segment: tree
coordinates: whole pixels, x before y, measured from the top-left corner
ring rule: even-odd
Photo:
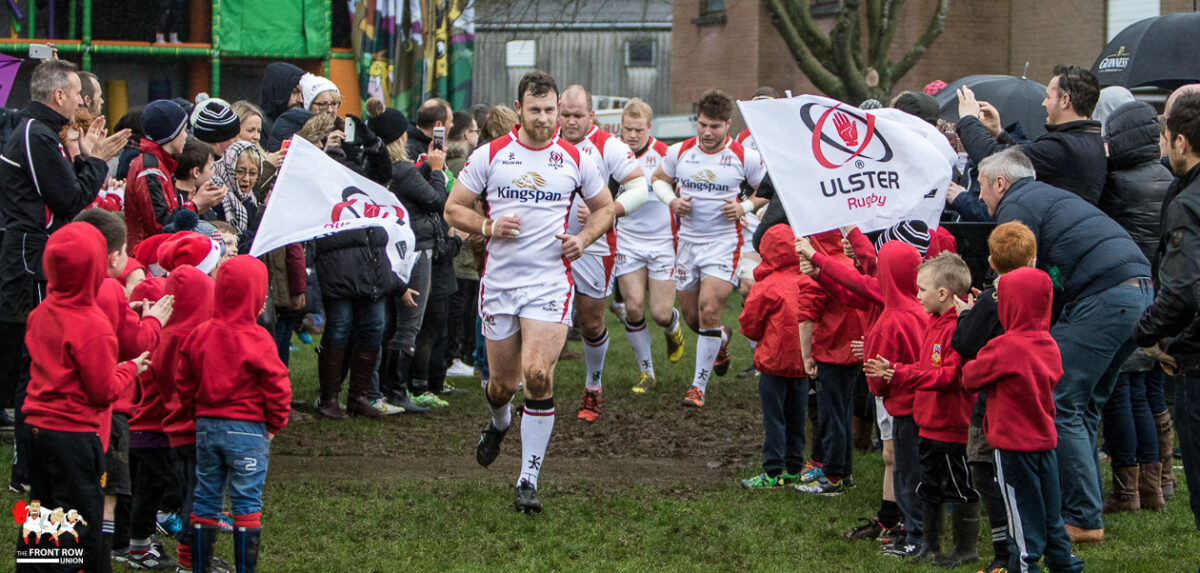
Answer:
[[[810,11],[811,0],[763,0],[775,27],[779,32],[798,66],[817,88],[830,97],[855,104],[870,98],[883,99],[889,95],[894,84],[911,69],[943,31],[951,0],[939,0],[925,30],[896,62],[888,58],[899,25],[905,0],[842,0],[833,27],[827,35],[819,28]],[[862,40],[865,32],[866,46]]]

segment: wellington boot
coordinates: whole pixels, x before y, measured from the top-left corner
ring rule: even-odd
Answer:
[[[978,501],[971,503],[955,503],[951,515],[951,528],[954,544],[952,550],[933,560],[933,565],[941,567],[957,567],[978,561],[978,543],[980,523],[980,506]]]
[[[382,418],[384,414],[372,405],[367,395],[376,369],[379,358],[380,348],[376,347],[369,349],[355,348],[351,355],[350,361],[349,388],[349,396],[347,404],[347,410],[350,415],[371,418]]]
[[[1151,464],[1140,464],[1139,469],[1139,495],[1141,508],[1150,511],[1166,511],[1166,504],[1162,494],[1160,473],[1164,467],[1160,462]]]
[[[1136,465],[1131,467],[1114,467],[1112,471],[1112,489],[1110,494],[1103,504],[1103,513],[1112,513],[1117,512],[1136,513],[1140,511],[1139,490],[1138,480],[1140,471]]]
[[[343,369],[346,353],[346,347],[323,347],[319,353],[318,360],[319,397],[315,410],[317,415],[334,420],[345,420],[349,416],[343,411],[338,399],[342,385]]]
[[[945,528],[946,513],[943,503],[933,503],[926,501],[923,506],[923,531],[922,544],[918,552],[909,559],[910,563],[926,562],[941,556],[942,546],[942,540]]]
[[[1174,499],[1177,480],[1174,470],[1174,450],[1175,436],[1172,417],[1169,410],[1156,415],[1155,420],[1158,438],[1160,461],[1162,465],[1161,478],[1161,491],[1165,502]]]

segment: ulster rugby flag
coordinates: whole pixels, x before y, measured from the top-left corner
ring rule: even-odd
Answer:
[[[414,249],[415,241],[408,215],[398,198],[385,188],[339,164],[314,145],[300,138],[294,137],[268,202],[250,253],[256,257],[288,244],[310,240],[342,231],[381,226],[389,235],[388,257],[393,271],[403,281],[407,282],[415,260]]]
[[[825,97],[806,95],[788,99],[769,99],[739,102],[739,107],[760,152],[796,236],[809,235],[852,224],[866,232],[881,229],[904,219],[921,219],[934,229],[942,213],[956,155],[943,135],[934,126],[896,109],[861,110]]]

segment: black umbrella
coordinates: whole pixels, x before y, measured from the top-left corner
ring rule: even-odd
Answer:
[[[1045,133],[1044,125],[1047,118],[1046,110],[1040,105],[1044,99],[1046,86],[1028,79],[1004,75],[975,75],[962,78],[949,84],[934,96],[939,105],[941,119],[952,122],[959,120],[957,90],[964,85],[971,88],[978,100],[992,104],[998,110],[1001,122],[1006,127],[1017,121],[1021,123],[1025,133],[1031,139],[1035,139]]]
[[[1200,30],[1200,13],[1174,13],[1139,21],[1125,28],[1110,41],[1095,62],[1091,70],[1103,86],[1123,86],[1127,88],[1153,86],[1169,89],[1200,81]]]

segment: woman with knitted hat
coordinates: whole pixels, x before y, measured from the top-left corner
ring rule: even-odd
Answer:
[[[321,113],[327,113],[331,115],[336,115],[341,103],[341,94],[336,85],[329,79],[309,73],[306,73],[300,80],[299,84],[303,99],[303,107],[314,114]]]
[[[237,139],[241,129],[239,117],[233,110],[230,104],[223,99],[210,97],[206,94],[199,94],[196,99],[196,105],[191,113],[191,122],[194,136],[210,145],[215,155],[222,156],[228,147]]]

